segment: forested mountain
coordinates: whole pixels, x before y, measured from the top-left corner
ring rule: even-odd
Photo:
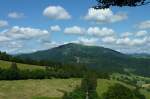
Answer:
[[[79,44],[70,43],[68,44],[62,45],[58,47],[53,48],[48,50],[40,51],[34,53],[17,55],[18,58],[25,59],[30,59],[38,61],[49,61],[71,64],[82,64],[98,71],[109,72],[132,72],[143,75],[150,76],[150,59],[140,58],[131,57],[130,55],[127,55],[107,48],[95,46],[87,46]]]

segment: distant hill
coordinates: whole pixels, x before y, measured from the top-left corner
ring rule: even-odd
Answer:
[[[132,54],[129,54],[132,56],[138,58],[149,58],[150,60],[150,54],[144,53],[136,53]]]
[[[129,55],[124,54],[107,48],[95,46],[87,46],[79,44],[70,43],[68,44],[62,45],[58,47],[53,48],[48,50],[40,51],[34,52],[36,53],[24,54],[18,55],[17,57],[24,59],[41,60],[48,61],[52,61],[64,63],[73,64],[82,64],[99,71],[108,72],[133,72],[138,74],[147,75],[149,76],[150,74],[150,59],[140,58],[136,58]]]

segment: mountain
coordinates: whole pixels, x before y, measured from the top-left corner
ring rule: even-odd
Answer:
[[[42,51],[38,51],[34,53],[27,54],[23,54],[16,56],[23,59],[41,60],[48,61],[52,61],[70,64],[74,64],[79,65],[77,64],[82,64],[96,70],[106,72],[133,72],[138,74],[147,75],[149,76],[150,75],[149,70],[150,72],[150,59],[138,58],[132,57],[129,55],[124,54],[107,48],[95,46],[87,46],[79,44],[70,43],[68,44],[62,45],[54,48]]]

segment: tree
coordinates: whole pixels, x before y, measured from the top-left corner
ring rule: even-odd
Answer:
[[[84,76],[84,78],[82,80],[81,86],[84,91],[86,92],[87,91],[96,90],[97,84],[97,77],[95,73],[91,72],[87,72]]]
[[[137,91],[132,90],[120,84],[116,84],[113,86],[109,87],[109,88],[107,92],[103,94],[103,99],[145,99],[143,95],[142,95]]]
[[[87,98],[88,96],[88,99],[99,99],[98,95],[96,91],[97,83],[97,75],[95,73],[91,72],[87,72],[82,80],[81,84],[81,88],[84,92],[86,95]]]
[[[97,5],[92,8],[98,9],[102,9],[109,8],[111,6],[117,6],[121,7],[126,6],[132,7],[145,5],[150,3],[150,1],[144,0],[95,0],[99,3]]]
[[[13,61],[10,68],[14,70],[18,70],[17,64],[14,62]]]
[[[82,80],[81,85],[81,87],[77,87],[73,92],[67,93],[64,94],[63,99],[100,99],[96,91],[97,83],[97,77],[95,73],[91,72],[87,72]]]
[[[16,63],[14,62],[13,61],[9,70],[8,68],[8,79],[11,80],[16,80],[20,79],[19,69],[18,68]]]
[[[78,87],[76,87],[74,91],[69,93],[65,92],[67,93],[64,93],[64,97],[63,95],[62,99],[85,99],[85,97],[86,97],[84,92]]]

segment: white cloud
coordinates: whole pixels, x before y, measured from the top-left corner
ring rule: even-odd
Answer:
[[[105,43],[114,43],[116,40],[116,38],[112,36],[108,37],[101,38],[103,39],[101,40]]]
[[[5,36],[1,35],[0,36],[0,42],[5,42],[10,40],[11,39]]]
[[[137,32],[126,32],[121,35],[121,37],[143,37],[147,35],[148,34],[147,31],[143,30],[141,30]]]
[[[61,29],[59,25],[54,25],[56,26],[51,26],[50,29],[52,32],[57,32],[61,31]]]
[[[118,13],[114,14],[110,9],[100,9],[98,10],[91,8],[88,10],[88,13],[85,17],[86,20],[96,21],[94,22],[99,23],[111,23],[124,20],[127,19],[127,15],[124,13]]]
[[[121,37],[126,37],[133,36],[133,33],[129,32],[126,32],[122,34]]]
[[[4,20],[0,20],[0,28],[3,27],[4,27],[8,26],[8,22]]]
[[[9,18],[18,19],[25,17],[24,13],[14,12],[10,12],[8,15]]]
[[[59,44],[53,41],[49,42],[47,42],[43,43],[41,48],[44,48],[42,50],[53,48],[58,46]]]
[[[140,37],[146,36],[147,35],[147,31],[143,30],[142,31],[138,31],[135,36]]]
[[[125,37],[127,38],[121,38],[117,39],[116,44],[122,45],[133,46],[138,46],[146,44],[147,42],[147,38],[145,37],[140,39],[136,38],[132,39]],[[146,46],[147,45],[145,45],[145,46]]]
[[[45,45],[43,42],[43,46],[38,47],[40,44],[41,43],[37,41],[41,39],[42,37],[43,39],[48,37],[51,35],[49,35],[50,33],[46,30],[39,29],[37,28],[25,27],[13,26],[13,27],[6,29],[0,32],[0,50],[3,50],[8,52],[9,53],[29,52],[32,52],[33,49],[39,50],[37,49],[47,48],[44,46],[48,45],[48,44]],[[50,46],[46,47],[48,48]]]
[[[71,16],[63,7],[59,6],[49,6],[46,8],[45,9],[43,12],[43,15],[49,17],[47,18],[53,19],[64,20],[72,18],[71,17]]]
[[[15,26],[11,28],[4,32],[3,34],[7,35],[9,38],[16,39],[27,39],[35,37],[40,37],[46,35],[50,34],[49,33],[47,30],[35,29],[37,28],[23,27]]]
[[[11,48],[15,49],[22,48],[23,47],[22,43],[16,41],[12,41],[11,43],[10,41],[7,47],[13,49]]]
[[[85,33],[85,29],[81,27],[77,26],[72,26],[74,27],[69,27],[65,28],[64,33],[69,34],[84,34]]]
[[[88,34],[90,35],[102,37],[105,36],[109,36],[114,35],[114,31],[111,29],[109,29],[105,27],[101,28],[97,27],[89,27],[87,31]]]
[[[146,21],[141,22],[139,25],[137,25],[138,28],[143,29],[149,29],[150,27],[150,20],[148,20]]]
[[[87,38],[82,37],[78,38],[78,43],[86,45],[95,45],[98,40],[97,38]]]

